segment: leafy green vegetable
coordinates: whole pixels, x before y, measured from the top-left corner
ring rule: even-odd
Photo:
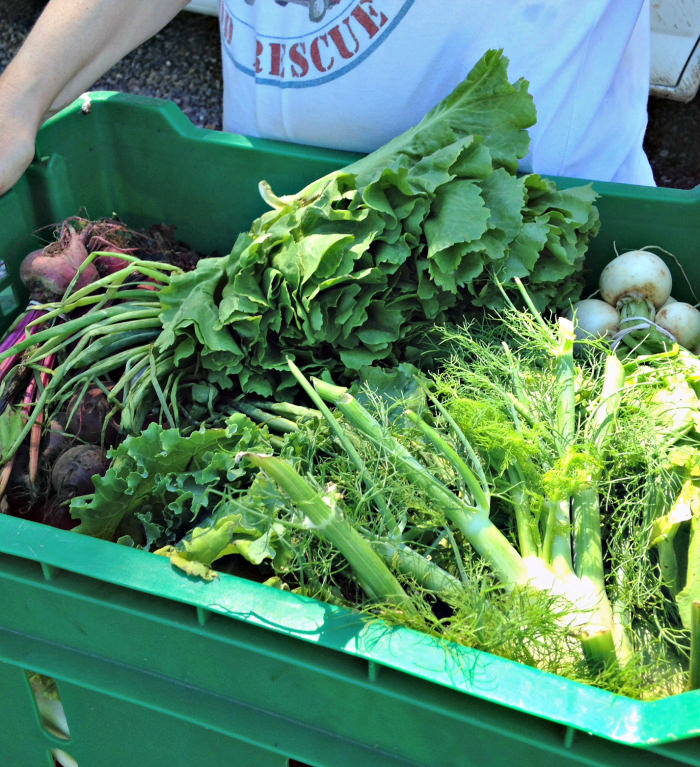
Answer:
[[[7,407],[0,415],[0,465],[12,457],[12,452],[7,451],[8,447],[14,444],[25,428],[26,418],[19,407]]]
[[[221,501],[211,515],[203,519],[181,539],[156,551],[157,554],[169,557],[173,565],[190,574],[211,580],[216,574],[212,567],[213,563],[228,555],[237,554],[254,565],[259,565],[266,559],[274,561],[275,568],[283,569],[286,558],[286,548],[282,542],[287,532],[286,527],[277,520],[277,514],[284,506],[278,492],[265,477],[259,475],[252,480],[250,487],[238,488],[227,486]]]
[[[272,209],[253,222],[250,231],[239,236],[229,256],[201,261],[196,270],[176,277],[161,293],[163,331],[155,344],[162,354],[174,352],[174,364],[182,366],[197,358],[207,379],[225,387],[236,381],[244,392],[270,396],[296,384],[285,363],[289,355],[306,374],[328,373],[342,381],[348,373],[376,363],[393,364],[400,361],[409,330],[425,322],[441,322],[472,307],[501,307],[504,302],[496,281],[509,288],[516,277],[525,279],[536,306],[564,306],[579,295],[584,252],[599,223],[591,185],[563,191],[537,174],[517,176],[518,161],[528,152],[528,129],[535,121],[535,108],[523,79],[511,85],[507,78],[507,59],[498,51],[488,51],[456,90],[413,127],[369,155],[308,185],[294,196],[276,197],[263,182],[260,189]]]
[[[162,545],[176,539],[192,526],[194,522],[219,504],[221,485],[238,483],[246,477],[246,470],[235,463],[235,455],[240,450],[266,448],[267,444],[260,429],[243,414],[232,414],[225,428],[203,429],[184,436],[176,429],[164,429],[153,422],[141,435],[128,437],[109,453],[111,465],[104,477],[94,476],[95,494],[72,499],[70,514],[81,521],[75,531],[110,540],[120,532],[148,548],[153,544]]]
[[[315,379],[316,391],[337,407],[332,416],[344,431],[336,446],[306,434],[311,446],[306,461],[293,462],[298,474],[271,472],[292,509],[279,505],[277,518],[289,526],[287,541],[299,536],[298,525],[307,508],[296,487],[303,480],[309,500],[333,492],[333,509],[354,524],[397,577],[414,604],[411,614],[385,612],[393,597],[390,587],[379,593],[382,615],[428,631],[629,694],[652,697],[681,691],[688,683],[688,655],[697,591],[697,525],[692,523],[698,503],[697,398],[671,354],[648,364],[620,360],[597,341],[574,357],[572,330],[563,319],[556,330],[509,308],[496,323],[486,318],[445,334],[453,353],[437,372],[421,374],[406,364],[395,370],[367,369],[352,391]],[[368,574],[357,577],[354,563],[312,523],[278,574],[317,596],[377,611],[377,588],[367,589]],[[677,586],[671,594],[655,557],[663,538],[675,545]],[[505,638],[512,631],[517,619],[521,631],[519,651]],[[264,472],[273,459],[259,459]],[[346,443],[350,442],[357,454],[351,458]]]

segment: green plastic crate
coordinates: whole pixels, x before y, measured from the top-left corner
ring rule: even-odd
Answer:
[[[488,767],[515,763],[519,765],[658,766],[700,765],[700,690],[653,702],[638,702],[479,652],[444,644],[412,631],[364,621],[349,611],[228,575],[206,584],[172,569],[168,559],[0,514],[0,763],[14,767],[77,763],[79,767],[227,765],[258,767],[341,767],[419,765],[438,767]],[[38,245],[42,228],[84,209],[91,218],[116,213],[133,226],[162,222],[177,224],[177,235],[202,251],[226,253],[236,236],[264,207],[257,194],[257,181],[265,177],[277,193],[286,193],[351,159],[350,155],[196,129],[172,103],[108,93],[92,93],[44,125],[37,140],[37,159],[14,190],[0,199],[0,327],[5,327],[27,298],[16,277],[21,256]],[[590,264],[593,273],[618,250],[656,243],[677,255],[674,284],[700,285],[700,192],[597,183],[603,226],[591,249]],[[31,672],[55,679],[70,736],[46,730],[29,682]]]

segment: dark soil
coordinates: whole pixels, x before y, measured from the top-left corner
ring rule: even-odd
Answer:
[[[649,121],[644,146],[653,168],[656,182],[660,186],[688,189],[700,185],[700,91],[692,102],[686,103],[677,102],[664,99],[651,98],[649,102]]]

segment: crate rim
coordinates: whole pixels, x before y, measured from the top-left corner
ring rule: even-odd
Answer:
[[[622,744],[645,747],[665,744],[700,736],[700,689],[652,701],[641,701],[599,689],[475,649],[463,647],[402,627],[389,627],[379,620],[368,621],[353,611],[225,573],[208,582],[188,576],[172,566],[168,559],[151,553],[5,515],[0,515],[0,553],[36,562],[46,569],[68,572],[190,606],[362,659],[448,688]],[[554,700],[567,701],[553,713],[548,704]],[[675,722],[676,733],[668,733],[668,721]]]
[[[91,113],[93,108],[155,108],[173,131],[181,136],[197,138],[210,143],[235,146],[241,149],[265,149],[281,156],[292,154],[298,158],[306,152],[315,159],[320,157],[335,162],[341,167],[361,157],[360,153],[308,145],[267,138],[251,137],[195,125],[179,107],[172,101],[155,97],[109,90],[95,90],[86,92],[44,122],[37,135],[37,158],[42,157],[43,139],[51,125],[76,112]],[[640,185],[554,175],[542,173],[563,186],[592,183],[596,191],[602,194],[614,190],[617,197],[639,199],[652,202],[661,199],[683,205],[692,205],[700,201],[700,183],[691,189]]]

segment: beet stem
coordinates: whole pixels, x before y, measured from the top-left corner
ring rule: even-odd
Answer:
[[[15,459],[14,454],[3,467],[0,471],[0,500],[4,495],[6,490],[11,476],[14,462]]]
[[[29,480],[33,485],[36,480],[38,469],[41,437],[42,433],[42,426],[44,413],[41,410],[37,415],[30,433],[29,460],[28,468]],[[45,369],[40,375],[40,381],[42,388],[45,388],[50,378],[50,371],[55,363],[55,355],[51,354],[43,360],[42,365]]]

